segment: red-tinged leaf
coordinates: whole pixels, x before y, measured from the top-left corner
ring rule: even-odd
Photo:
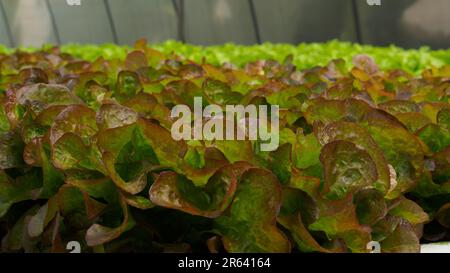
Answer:
[[[185,199],[180,192],[179,187],[184,183],[193,183],[173,172],[161,172],[158,176],[155,182],[152,186],[149,193],[150,195],[150,200],[154,203],[160,206],[176,209],[195,215],[199,215],[214,218],[221,214],[217,211],[207,212],[209,202],[209,196],[200,189],[192,188],[190,192],[194,192],[197,197],[195,201],[197,206]],[[192,195],[190,198],[194,198]]]
[[[180,67],[179,70],[179,74],[177,75],[183,79],[187,79],[192,80],[198,78],[200,78],[204,76],[204,72],[202,66],[196,64],[190,63],[192,64],[187,64]]]
[[[431,123],[431,120],[427,117],[421,113],[416,113],[414,112],[410,113],[400,113],[394,116],[408,128],[409,132],[414,133],[418,131],[420,129]]]
[[[148,63],[147,58],[144,53],[145,52],[139,51],[133,51],[128,54],[125,60],[125,68],[130,71],[136,71],[141,68],[149,66],[148,65]]]
[[[279,216],[278,221],[282,226],[290,231],[293,238],[296,243],[301,250],[310,252],[314,252],[331,253],[331,251],[321,246],[302,223],[301,216],[299,212],[298,215],[292,216]]]
[[[44,126],[51,126],[56,118],[67,106],[68,105],[54,105],[48,107],[41,112],[37,115],[35,121],[41,125]]]
[[[123,214],[123,220],[120,226],[114,228],[108,227],[98,224],[94,224],[90,226],[86,233],[86,237],[85,238],[88,245],[92,247],[100,245],[111,241],[119,237],[129,226],[129,216],[128,207],[126,202],[122,196],[119,200],[120,200],[120,204],[122,208]]]
[[[213,175],[221,168],[229,164],[228,160],[225,157],[217,148],[211,147],[205,147],[199,143],[188,145],[188,150],[183,158],[182,173],[189,179],[197,186],[204,186]]]
[[[35,67],[31,67],[29,68],[25,68],[20,70],[19,75],[20,80],[24,83],[27,84],[36,84],[41,83],[46,84],[50,81],[45,71],[39,68]]]
[[[377,73],[379,69],[374,60],[370,56],[360,54],[362,55],[357,55],[353,58],[352,62],[355,67],[360,69],[362,70],[369,75],[373,75]]]
[[[314,122],[319,121],[325,124],[341,120],[359,122],[365,119],[365,117],[369,112],[373,110],[368,104],[360,100],[352,99],[348,99],[343,101],[337,100],[327,100],[320,98],[319,99],[311,100],[310,105],[305,113],[305,117],[309,124],[314,124]]]
[[[377,222],[372,228],[372,232],[373,240],[378,241],[380,242],[392,234],[402,220],[402,219],[398,217],[392,216],[388,214],[386,217]]]
[[[366,246],[371,240],[370,228],[360,225],[355,208],[351,203],[347,205],[342,209],[332,212],[336,209],[331,202],[327,211],[322,208],[319,219],[308,227],[311,230],[325,232],[328,238],[331,239],[342,238],[346,244],[347,247],[353,252],[366,252]]]
[[[128,143],[131,139],[135,129],[136,129],[136,124],[130,124],[126,125],[120,127],[105,129],[100,132],[97,137],[97,145],[102,153],[109,152],[117,157],[124,145]]]
[[[193,82],[188,80],[176,80],[178,81],[173,81],[167,84],[166,88],[162,94],[164,99],[176,104],[181,104],[188,105],[192,110],[194,107],[194,98],[198,97],[202,98],[204,103],[208,100],[204,97],[202,89]]]
[[[160,165],[173,168],[178,169],[181,164],[181,160],[187,149],[186,143],[182,141],[175,141],[172,137],[170,132],[164,128],[152,122],[142,118],[138,119],[138,126],[142,131],[144,138],[148,141],[150,145],[153,149],[159,161]]]
[[[356,207],[356,212],[360,223],[365,225],[372,226],[374,225],[387,215],[387,205],[382,194],[378,191],[373,189],[359,191],[355,194],[353,202]]]
[[[147,185],[147,171],[142,171],[137,177],[130,181],[123,180],[121,176],[117,173],[115,165],[116,160],[116,156],[109,152],[103,152],[103,162],[107,171],[114,182],[118,187],[131,194],[136,194],[142,191]]]
[[[122,193],[124,199],[127,204],[133,207],[140,209],[145,210],[155,207],[155,205],[152,201],[145,197],[136,195],[132,195],[125,192]]]
[[[52,160],[56,168],[64,170],[82,167],[89,167],[88,160],[89,147],[84,144],[81,138],[76,135],[72,133],[66,133],[57,140],[52,147]]]
[[[324,168],[324,172],[325,184],[322,193],[326,198],[335,200],[343,198],[349,194],[357,191],[363,189],[371,188],[378,177],[376,166],[372,159],[368,153],[356,147],[353,143],[345,141],[334,141],[323,147],[320,158]]]
[[[411,224],[404,222],[400,222],[397,226],[391,235],[389,236],[381,242],[381,251],[384,253],[420,253],[420,246],[419,239],[416,234]]]
[[[158,103],[157,99],[154,95],[146,93],[140,93],[135,96],[124,102],[123,105],[134,110],[136,112],[140,113],[144,115],[150,115],[155,107],[156,107]]]
[[[354,143],[357,147],[367,152],[371,157],[376,166],[376,170],[378,175],[378,180],[375,182],[374,187],[385,194],[395,185],[391,185],[390,171],[389,170],[388,164],[382,151],[366,129],[354,123],[346,122],[336,122],[330,124],[319,130],[317,135],[320,142],[324,145],[333,141],[341,140]]]
[[[402,100],[392,100],[385,102],[378,105],[379,108],[391,114],[391,115],[395,115],[409,113],[419,112],[420,108],[419,107],[416,103],[412,101]]]
[[[205,217],[216,218],[228,207],[232,200],[240,175],[252,166],[245,163],[234,163],[226,166],[217,171],[202,188],[196,186],[189,180],[173,172],[161,172],[150,189],[149,195],[152,202],[160,206],[176,209],[195,215],[200,215]]]
[[[394,125],[398,123],[387,119],[381,119],[375,115],[371,115],[368,119],[369,124],[367,128],[370,134],[377,144],[382,150],[386,159],[395,171],[397,186],[389,193],[388,198],[392,199],[407,191],[412,189],[418,182],[418,180],[422,174],[424,165],[424,156],[426,152],[423,145],[418,138],[410,133],[404,128]]]
[[[304,172],[300,171],[297,169],[293,168],[292,171],[291,178],[288,185],[290,187],[301,190],[305,192],[311,197],[314,199],[317,199],[321,197],[319,195],[321,182],[320,178],[306,175]]]
[[[285,235],[276,226],[276,219],[281,203],[281,196],[280,185],[275,176],[266,170],[254,168],[243,173],[228,215],[217,218],[215,222],[218,232],[222,235],[222,239],[224,246],[227,251],[240,253],[245,252],[289,252],[291,248],[289,241]]]
[[[138,117],[138,114],[130,108],[122,106],[118,104],[103,104],[98,111],[96,117],[96,121],[99,129],[101,130],[119,127],[132,124],[136,122]]]
[[[277,219],[280,224],[289,231],[297,246],[301,251],[312,252],[323,252],[327,253],[331,251],[321,246],[306,227],[317,220],[319,212],[316,202],[304,192],[293,188],[283,188],[283,201],[280,213]]]
[[[36,113],[39,113],[46,108],[50,106],[57,105],[61,105],[82,104],[83,102],[77,97],[71,93],[69,89],[62,85],[47,84],[43,84],[39,83],[39,84],[32,85],[23,87],[17,91],[15,95],[17,104],[24,106],[26,105],[30,105],[32,110]]]
[[[79,105],[71,105],[64,109],[56,118],[54,123],[51,128],[50,133],[50,138],[52,145],[61,137],[66,133],[72,133],[82,138],[84,143],[89,144],[90,137],[91,137],[97,133],[98,129],[97,125],[95,121],[96,113],[91,109],[85,106]]]
[[[109,175],[116,185],[125,191],[131,194],[135,194],[140,192],[147,186],[147,174],[155,168],[158,163],[158,160],[152,147],[136,124],[132,124],[104,130],[99,133],[97,140],[97,144],[102,154],[103,163]]]
[[[394,206],[396,207],[391,208],[389,212],[389,214],[395,216],[400,217],[406,220],[413,225],[415,225],[423,223],[429,221],[429,217],[418,204],[411,200],[402,197],[399,203]]]
[[[42,187],[39,193],[40,198],[48,198],[56,193],[60,187],[64,182],[64,178],[62,173],[58,170],[55,167],[52,163],[51,158],[50,152],[48,150],[48,140],[38,139],[35,146],[33,148],[35,149],[34,153],[37,158],[35,159],[39,162],[42,172]]]
[[[236,92],[231,92],[231,89],[229,85],[223,82],[217,80],[207,79],[203,83],[202,89],[205,94],[210,102],[221,105],[234,105],[239,103],[242,97],[242,95]]]

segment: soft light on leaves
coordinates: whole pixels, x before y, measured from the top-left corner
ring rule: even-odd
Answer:
[[[98,126],[100,130],[105,129],[114,128],[132,124],[136,122],[138,116],[136,112],[129,108],[116,104],[103,104],[98,111],[96,119]]]
[[[324,167],[325,183],[323,193],[326,198],[333,199],[343,199],[347,194],[352,193],[358,190],[371,187],[378,177],[376,166],[369,154],[366,152],[357,148],[353,143],[344,141],[335,141],[326,145],[322,150],[320,158]]]
[[[324,145],[333,141],[340,140],[351,142],[355,144],[358,148],[363,149],[369,154],[375,163],[378,176],[378,180],[375,182],[374,187],[384,193],[387,193],[390,187],[392,186],[390,182],[390,173],[387,162],[382,151],[370,135],[366,129],[354,123],[341,121],[339,122],[331,123],[318,131],[318,140]]]
[[[23,87],[17,91],[15,95],[18,104],[23,106],[30,105],[32,109],[35,113],[39,113],[46,108],[50,106],[57,105],[63,105],[82,104],[82,100],[71,93],[69,89],[62,85],[44,84],[41,83],[37,84]]]
[[[395,169],[397,185],[394,191],[390,192],[390,198],[394,198],[398,196],[402,193],[412,189],[418,182],[418,180],[422,174],[424,162],[424,149],[417,137],[411,134],[405,129],[392,126],[388,127],[384,125],[379,124],[379,121],[373,119],[368,129],[371,135],[383,152],[387,161]]]
[[[390,216],[391,215],[400,217],[406,220],[413,225],[423,223],[429,220],[428,214],[424,212],[422,208],[417,204],[411,200],[405,198],[401,198],[400,202],[393,208],[389,211]]]
[[[242,176],[235,194],[230,210],[229,215],[219,217],[216,221],[216,230],[223,236],[222,240],[227,251],[240,253],[245,252],[289,252],[291,247],[288,238],[276,226],[276,219],[281,203],[281,197],[280,184],[274,175],[263,169],[254,168],[249,170]]]
[[[97,133],[98,129],[95,119],[96,114],[95,111],[85,106],[79,105],[72,105],[65,108],[62,112],[58,114],[51,128],[50,133],[50,139],[52,144],[54,143],[61,137],[66,133],[72,133],[78,136],[87,144],[89,143],[89,138]]]

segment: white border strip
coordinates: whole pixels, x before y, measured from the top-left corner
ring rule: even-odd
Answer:
[[[428,244],[421,245],[421,253],[450,253],[450,242],[446,242],[442,243]]]

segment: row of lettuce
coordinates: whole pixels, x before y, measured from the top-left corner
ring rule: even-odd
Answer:
[[[381,70],[369,56],[357,55],[350,62],[340,59],[304,70],[298,70],[299,56],[291,55],[279,62],[273,60],[249,62],[239,68],[228,64],[218,65],[157,51],[141,40],[122,58],[89,56],[82,60],[54,47],[29,52],[17,51],[0,54],[0,232],[3,252],[64,252],[69,241],[79,241],[86,252],[368,252],[367,243],[379,241],[383,252],[419,252],[421,242],[437,242],[450,238],[450,66],[430,67],[418,75],[401,69]],[[170,132],[174,119],[170,117],[171,106],[183,104],[192,107],[195,97],[201,97],[205,104],[280,105],[280,145],[277,151],[265,152],[258,149],[260,141],[174,141]],[[195,47],[167,42],[183,54]],[[88,54],[83,47],[65,47],[77,55]],[[226,51],[238,48],[226,45],[219,47]],[[93,55],[109,50],[105,46]]]
[[[403,49],[395,46],[381,47],[344,42],[333,40],[326,43],[303,43],[298,45],[265,43],[260,45],[242,45],[230,44],[207,46],[200,46],[182,43],[178,41],[170,40],[163,43],[150,45],[151,47],[167,55],[174,52],[198,63],[205,61],[210,64],[219,65],[226,63],[232,64],[242,68],[249,62],[272,59],[282,63],[287,55],[294,55],[292,62],[299,69],[307,69],[317,66],[324,66],[334,59],[343,58],[346,62],[350,70],[353,56],[357,54],[365,54],[371,56],[383,70],[394,69],[401,69],[411,73],[417,74],[431,66],[439,67],[450,64],[450,50],[432,50],[427,47],[416,49]],[[115,44],[93,45],[68,44],[61,47],[61,51],[86,60],[93,61],[100,56],[110,59],[117,58],[124,59],[133,48],[129,46],[120,46]],[[0,53],[11,53],[16,49],[11,49],[0,45]],[[23,48],[24,51],[31,52],[36,51],[36,48]],[[50,48],[51,44],[43,47]]]

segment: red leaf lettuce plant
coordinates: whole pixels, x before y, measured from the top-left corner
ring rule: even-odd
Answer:
[[[430,68],[417,77],[400,70],[382,71],[367,56],[356,56],[350,71],[342,60],[331,61],[327,66],[298,71],[288,57],[283,64],[270,60],[248,63],[244,69],[194,62],[175,55],[165,55],[149,47],[140,40],[124,60],[98,58],[92,62],[77,59],[54,48],[30,53],[18,52],[0,55],[0,231],[3,252],[64,252],[68,241],[79,241],[84,252],[368,252],[366,246],[371,241],[379,241],[383,252],[419,252],[421,241],[434,242],[448,239],[450,224],[450,67]],[[193,97],[201,97],[206,104],[280,105],[280,147],[274,152],[259,151],[257,141],[174,141],[169,131],[174,120],[170,116],[170,108],[181,103],[192,107]]]

